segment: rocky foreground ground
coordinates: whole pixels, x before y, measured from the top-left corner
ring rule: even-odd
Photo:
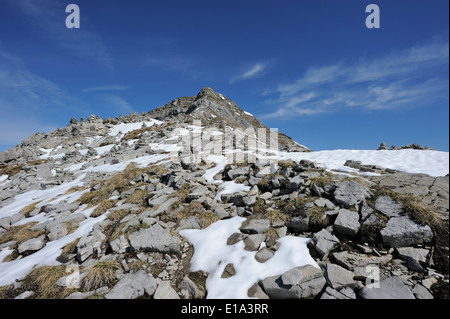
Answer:
[[[259,279],[248,289],[247,296],[258,298],[375,299],[382,298],[417,299],[448,298],[449,260],[448,242],[449,176],[433,177],[423,174],[410,174],[350,160],[345,164],[362,172],[376,172],[378,176],[352,175],[328,171],[311,161],[279,161],[275,164],[262,158],[238,163],[230,163],[215,171],[218,162],[206,158],[196,163],[182,157],[170,157],[166,147],[148,147],[149,143],[162,143],[166,146],[174,142],[169,138],[180,124],[169,122],[154,123],[116,135],[110,135],[117,125],[136,122],[136,117],[131,116],[114,122],[92,117],[83,122],[74,121],[67,127],[47,135],[37,134],[24,141],[21,148],[3,154],[0,175],[8,177],[0,182],[0,292],[0,298],[95,298],[118,299],[152,298],[156,299],[207,298],[207,272],[190,270],[194,247],[180,232],[186,229],[204,229],[218,221],[240,216],[246,218],[239,230],[228,238],[227,245],[243,243],[246,251],[252,251],[258,263],[267,263],[276,253],[280,246],[278,239],[288,236],[311,238],[307,248],[319,267],[308,265],[294,268],[275,276]],[[36,261],[40,263],[18,279],[8,277],[18,268]],[[221,278],[231,278],[237,274],[232,262],[225,266]],[[240,185],[242,191],[221,193],[224,182]],[[19,201],[20,194],[29,196],[28,201]]]

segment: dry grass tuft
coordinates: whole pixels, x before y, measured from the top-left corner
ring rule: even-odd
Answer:
[[[154,131],[154,127],[152,126],[150,127],[146,127],[134,130],[127,133],[122,137],[121,141],[126,141],[132,139],[134,139],[146,132],[149,132]]]
[[[112,287],[116,280],[115,271],[121,268],[121,266],[119,262],[115,260],[110,260],[106,261],[100,261],[91,267],[85,274],[81,282],[81,288],[85,291],[90,291],[105,286]]]
[[[40,299],[62,299],[66,297],[75,290],[60,287],[55,283],[62,277],[68,275],[66,272],[66,266],[61,265],[59,266],[44,266],[36,268],[29,273],[22,281],[22,287],[24,291],[29,290],[34,291],[33,298]]]
[[[28,216],[28,214],[32,212],[41,201],[37,201],[39,202],[35,202],[30,204],[23,208],[20,212],[21,213],[26,216]]]
[[[103,214],[109,209],[115,206],[115,204],[119,201],[117,200],[104,200],[95,208],[90,217],[97,217]]]
[[[7,176],[11,177],[17,174],[22,170],[24,164],[16,165],[0,164],[0,176],[5,175],[9,175]]]
[[[26,224],[15,226],[13,226],[9,229],[4,232],[0,237],[0,244],[2,244],[11,241],[16,241],[17,245],[22,243],[32,238],[35,238],[43,234],[43,231],[34,231],[30,229],[38,222],[31,222]]]
[[[150,196],[150,194],[147,189],[142,190],[138,189],[140,190],[137,190],[127,198],[126,197],[125,203],[130,203],[139,205],[143,207],[146,207],[147,205],[147,201]]]

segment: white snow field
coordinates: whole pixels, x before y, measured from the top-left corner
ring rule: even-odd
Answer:
[[[232,245],[226,245],[227,238],[233,233],[238,231],[245,218],[235,217],[227,220],[221,220],[202,230],[184,230],[179,233],[194,245],[194,255],[191,261],[192,271],[201,270],[209,273],[206,285],[208,298],[248,298],[247,291],[252,284],[265,277],[279,275],[292,268],[308,264],[319,267],[310,256],[306,245],[311,239],[291,236],[280,238],[280,247],[272,258],[264,263],[257,262],[254,257],[255,253],[244,250],[244,245],[242,241]],[[449,153],[429,150],[331,150],[306,153],[298,153],[278,152],[279,160],[291,159],[298,161],[304,159],[314,161],[329,171],[334,170],[345,173],[361,173],[354,169],[343,166],[346,160],[360,161],[364,164],[370,164],[412,173],[424,173],[433,176],[443,176],[449,173]],[[49,203],[57,204],[63,200],[73,202],[81,196],[83,191],[65,194],[71,187],[83,185],[83,178],[89,172],[111,172],[123,170],[129,163],[134,162],[142,167],[152,163],[164,161],[169,162],[169,153],[179,150],[173,141],[182,136],[199,129],[193,125],[175,130],[173,135],[163,143],[148,145],[154,149],[163,150],[167,153],[144,156],[112,165],[108,164],[83,168],[85,163],[80,163],[64,168],[77,174],[77,178],[71,182],[43,190],[33,190],[16,196],[14,202],[0,209],[0,218],[14,215],[27,205],[40,201],[36,208]],[[74,213],[83,213],[87,217],[75,232],[58,240],[47,242],[45,247],[37,252],[17,260],[6,262],[1,261],[11,252],[7,246],[0,251],[0,286],[10,284],[24,277],[34,266],[51,265],[59,265],[57,258],[66,244],[91,232],[94,226],[108,216],[108,212],[96,218],[89,217],[95,207],[87,209],[84,205]],[[240,184],[213,179],[215,175],[224,169],[228,161],[224,155],[209,155],[208,160],[216,166],[207,170],[203,176],[207,182],[220,185],[216,199],[220,199],[220,195],[240,191],[249,191],[250,187]],[[119,139],[128,132],[142,127],[143,122],[128,124],[120,124],[111,129],[110,135]],[[40,214],[34,217],[21,220],[17,225],[33,221],[41,223],[54,218],[51,214]],[[237,274],[229,278],[219,278],[228,263],[233,263]],[[43,150],[46,154],[40,158],[60,158],[60,154],[50,154],[57,152],[58,148],[54,150]],[[99,153],[106,154],[111,150],[112,144],[98,149]],[[8,176],[4,175],[0,178],[1,185],[9,184]],[[156,120],[144,123],[148,126],[162,123]],[[213,132],[213,134],[219,135],[223,132]],[[96,137],[88,139],[91,143]]]
[[[306,153],[297,153],[279,152],[279,159],[281,160],[289,158],[296,161],[303,159],[315,161],[328,170],[336,170],[352,172],[357,172],[357,170],[344,166],[345,160],[351,160],[360,161],[365,165],[377,165],[386,168],[394,169],[410,173],[423,173],[432,176],[444,176],[449,173],[449,152],[436,151],[430,150],[421,150],[405,149],[403,150],[329,150]]]

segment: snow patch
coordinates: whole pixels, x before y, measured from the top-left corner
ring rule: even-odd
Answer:
[[[255,259],[256,251],[248,251],[244,249],[245,245],[242,240],[233,245],[227,245],[227,239],[234,233],[239,233],[239,229],[246,218],[234,217],[227,220],[221,220],[211,224],[208,228],[201,230],[183,230],[178,233],[186,238],[194,247],[194,254],[191,260],[191,272],[201,270],[209,273],[206,283],[207,298],[216,299],[248,299],[248,290],[254,283],[267,277],[279,275],[295,267],[310,265],[320,269],[318,265],[310,255],[307,246],[310,239],[290,236],[286,236],[279,239],[280,247],[270,259],[262,264]],[[227,278],[220,278],[226,265],[232,263],[236,271],[234,276]]]

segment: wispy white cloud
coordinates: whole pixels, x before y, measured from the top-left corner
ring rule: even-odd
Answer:
[[[279,96],[270,102],[277,107],[276,111],[262,115],[261,118],[270,118],[287,119],[293,116],[310,115],[337,111],[343,108],[382,109],[395,109],[401,107],[417,106],[428,103],[437,97],[448,96],[448,77],[443,76],[442,68],[446,65],[448,70],[449,42],[434,42],[426,45],[413,47],[406,50],[393,52],[372,60],[362,59],[353,63],[347,63],[343,61],[333,64],[308,68],[301,77],[292,83],[281,84],[271,93]]]
[[[114,85],[110,86],[102,86],[86,88],[81,90],[83,92],[103,91],[120,91],[129,89],[129,87],[124,85]]]
[[[269,64],[268,62],[258,62],[248,67],[243,71],[237,75],[233,76],[230,80],[229,83],[233,83],[247,80],[252,79],[258,78],[264,74]]]

